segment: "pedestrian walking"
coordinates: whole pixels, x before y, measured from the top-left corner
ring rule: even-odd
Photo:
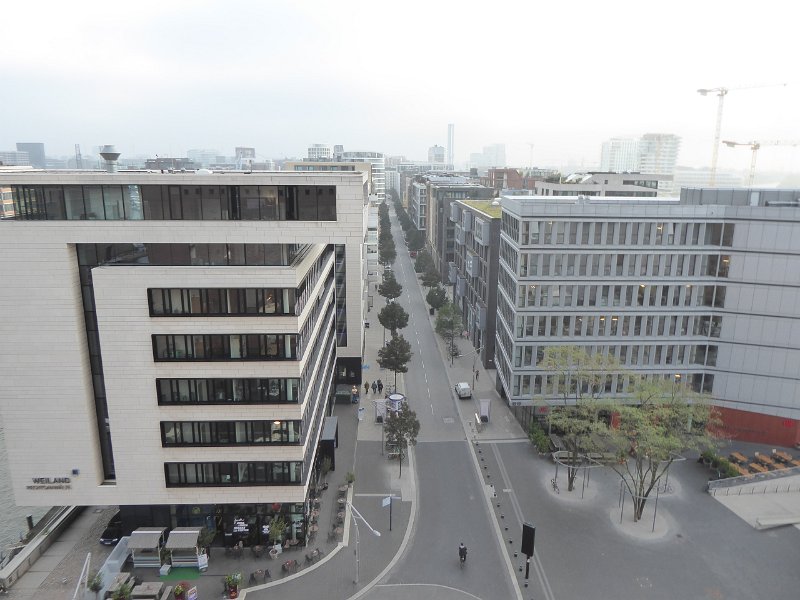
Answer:
[[[476,369],[475,374],[475,378],[477,382],[479,378],[479,370]]]
[[[355,404],[359,402],[359,390],[358,386],[354,385],[353,385],[351,389],[352,401]]]
[[[372,385],[371,386],[373,394],[377,393],[377,383],[373,381]]]
[[[366,395],[367,393],[368,395],[370,386],[368,381],[365,381],[364,385],[365,393]]]
[[[377,383],[378,391],[379,395],[383,393],[383,389],[384,387],[382,381],[379,379]]]

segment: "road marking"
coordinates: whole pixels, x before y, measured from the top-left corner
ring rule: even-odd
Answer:
[[[531,561],[538,576],[546,600],[554,600],[555,598],[536,549],[534,547],[534,554]],[[510,478],[497,448],[496,444],[491,444],[492,450],[503,480],[506,485],[510,485]],[[520,524],[524,522],[524,516],[515,493],[511,492],[509,496],[510,501],[515,514]]]

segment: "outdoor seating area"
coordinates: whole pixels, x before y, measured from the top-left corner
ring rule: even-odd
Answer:
[[[742,476],[746,476],[757,473],[766,473],[773,471],[795,467],[800,467],[800,460],[795,459],[792,455],[784,451],[780,451],[773,449],[769,454],[761,452],[754,452],[753,456],[749,457],[737,451],[731,452],[729,458],[734,467]]]

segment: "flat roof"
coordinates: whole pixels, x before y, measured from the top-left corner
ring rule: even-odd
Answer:
[[[131,533],[128,545],[128,549],[153,549],[158,547],[166,528],[140,527]]]
[[[498,201],[498,205],[493,204],[494,200],[461,200],[462,203],[493,218],[500,218],[502,214],[502,207]]]
[[[168,549],[187,549],[196,548],[200,532],[200,528],[184,527],[178,527],[171,531],[165,546]]]

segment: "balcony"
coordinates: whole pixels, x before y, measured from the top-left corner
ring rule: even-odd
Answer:
[[[466,278],[459,276],[457,276],[456,287],[456,295],[459,297],[464,297],[466,293]]]
[[[473,234],[476,241],[484,246],[488,246],[490,242],[491,228],[490,223],[485,221],[476,219]]]
[[[469,211],[464,211],[462,215],[461,224],[462,227],[465,232],[469,232],[472,231],[473,213]]]
[[[477,255],[467,252],[465,264],[465,270],[467,274],[471,277],[478,277],[480,274],[480,259]]]
[[[458,272],[457,268],[454,262],[449,262],[448,275],[448,284],[452,284],[456,283]]]
[[[461,218],[461,207],[455,203],[450,203],[450,213],[449,220],[455,223],[460,222]]]
[[[465,241],[465,233],[461,226],[458,223],[455,228],[455,242],[461,245],[464,245]]]

